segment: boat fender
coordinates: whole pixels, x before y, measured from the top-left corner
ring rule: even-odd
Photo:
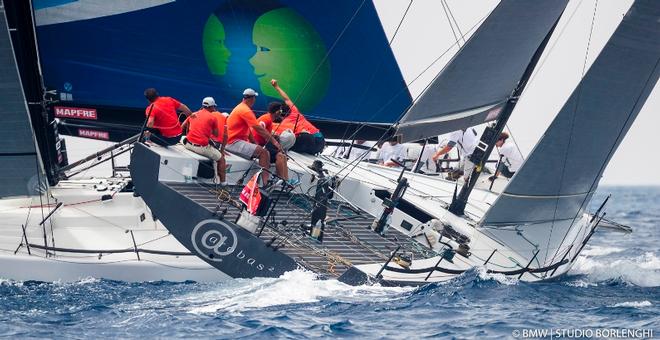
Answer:
[[[251,233],[255,233],[257,229],[261,222],[261,217],[250,214],[246,209],[242,210],[236,223],[238,225],[245,229]]]

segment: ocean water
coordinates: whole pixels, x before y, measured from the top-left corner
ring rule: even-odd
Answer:
[[[613,195],[607,207],[608,217],[633,227],[635,232],[627,235],[598,231],[569,274],[559,281],[540,283],[524,283],[513,279],[489,275],[475,269],[445,284],[433,284],[416,288],[387,288],[375,286],[351,287],[338,282],[317,280],[312,273],[295,271],[276,279],[237,280],[213,284],[156,282],[146,283],[129,283],[92,279],[71,283],[0,281],[0,337],[21,338],[256,338],[272,337],[295,338],[330,337],[382,338],[551,338],[595,338],[600,334],[619,339],[623,335],[660,339],[660,187],[606,187],[599,190],[593,205],[597,206],[609,192]]]

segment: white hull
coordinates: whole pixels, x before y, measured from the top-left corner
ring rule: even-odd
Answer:
[[[223,280],[228,277],[194,256],[181,255],[155,254],[141,251],[135,252],[135,247],[146,251],[188,253],[186,249],[177,242],[159,222],[154,221],[148,209],[142,200],[133,196],[131,192],[116,192],[111,200],[101,201],[102,195],[113,194],[113,189],[118,189],[127,183],[127,179],[86,179],[80,180],[63,181],[51,189],[51,197],[39,197],[7,199],[0,200],[0,277],[4,279],[50,281],[74,281],[90,277],[126,281],[185,281],[189,280],[202,282]],[[55,207],[57,202],[63,204],[42,227],[38,224]],[[31,246],[28,252],[21,226],[27,222],[26,235]],[[44,244],[44,229],[47,246],[52,248],[47,253],[41,248]],[[114,250],[129,250],[124,252],[110,253]],[[43,215],[40,207],[43,203]]]
[[[134,197],[131,192],[116,192],[111,200],[102,201],[101,197],[119,190],[127,183],[127,179],[65,180],[52,189],[50,201],[43,197],[0,200],[0,277],[19,280],[70,281],[91,277],[125,281],[150,281],[157,280],[180,281],[220,281],[230,277],[194,256],[154,254],[148,251],[183,253],[190,253],[159,222],[155,221],[142,199]],[[493,191],[482,189],[475,190],[466,209],[466,218],[456,216],[446,211],[456,184],[440,178],[406,172],[410,187],[404,196],[405,200],[428,216],[450,226],[470,239],[470,253],[468,257],[457,254],[452,261],[441,261],[440,268],[458,272],[482,266],[491,271],[511,271],[526,268],[543,268],[560,261],[556,255],[541,253],[532,260],[534,252],[525,245],[523,239],[504,244],[492,236],[488,230],[475,226],[506,183],[502,181],[496,183]],[[382,200],[375,195],[377,190],[393,191],[400,171],[368,163],[360,163],[354,167],[345,160],[322,155],[321,159],[330,173],[344,179],[336,192],[347,201],[374,216],[379,216],[383,209]],[[419,233],[426,221],[396,208],[389,224],[420,242],[420,246],[426,246],[440,252],[443,246],[440,241],[453,242],[429,230]],[[169,162],[161,168],[160,179],[172,181],[183,181],[182,169],[191,166],[197,171],[199,157],[181,148],[166,152]],[[296,189],[306,193],[310,189],[311,171],[307,167],[316,158],[291,152],[289,164],[291,176],[299,176],[302,185]],[[381,274],[385,280],[400,282],[436,282],[450,279],[458,275],[436,271],[415,275],[398,273],[386,270]],[[586,216],[571,229],[569,240],[557,253],[571,260],[579,250],[579,245],[588,233]],[[24,239],[21,227],[29,214],[25,236],[30,244],[44,246],[44,227],[38,224],[59,202],[64,203],[45,223],[46,244],[50,247],[67,249],[46,252],[33,246],[29,255]],[[227,162],[232,165],[228,180],[234,183],[252,163],[231,155]],[[556,270],[538,275],[527,272],[519,277],[526,281],[537,281],[561,275],[569,270],[573,263],[567,263]],[[432,267],[439,261],[440,256],[424,260],[414,260],[411,269]],[[367,274],[375,276],[382,267],[383,263],[355,266]],[[401,226],[406,222],[413,226],[408,231]],[[111,254],[110,250],[126,250]],[[481,186],[487,189],[487,183],[482,181]],[[39,208],[42,204],[46,207],[43,212]]]

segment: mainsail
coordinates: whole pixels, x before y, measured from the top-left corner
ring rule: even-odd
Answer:
[[[490,121],[496,119],[515,88],[539,47],[564,10],[568,0],[541,1],[503,0],[494,10],[463,47],[439,74],[400,121],[398,132],[404,141],[411,141],[430,137]]]
[[[582,215],[596,188],[606,166],[632,124],[660,76],[660,2],[652,0],[636,0],[617,29],[521,168],[482,220],[481,224],[491,229],[492,234],[507,244],[522,234],[529,242],[528,246],[546,248],[552,253],[558,251],[567,230]]]
[[[0,81],[0,114],[3,119],[0,129],[0,135],[4,137],[0,147],[0,197],[22,196],[36,194],[45,182],[45,176],[30,122],[27,104],[23,90],[16,60],[14,54],[4,6],[0,6],[0,72],[1,76]]]

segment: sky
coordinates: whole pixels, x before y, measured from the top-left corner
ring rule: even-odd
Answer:
[[[570,0],[554,34],[509,122],[509,128],[524,155],[529,153],[577,85],[583,74],[595,59],[631,5],[633,0],[609,1],[583,0]],[[409,83],[429,66],[434,65],[409,87],[413,97],[417,96],[450,59],[459,47],[450,48],[456,42],[440,0],[414,0],[392,43],[392,48],[401,68],[404,78]],[[657,172],[641,170],[660,168],[660,160],[650,155],[647,150],[653,145],[650,136],[654,135],[656,127],[660,126],[660,90],[657,83],[644,107],[605,171],[601,184],[620,185],[660,185],[660,176]],[[461,32],[466,33],[495,7],[499,1],[488,0],[472,1],[446,0]],[[392,37],[410,1],[406,0],[374,0],[387,36]],[[449,49],[448,53],[433,65],[433,61]],[[594,17],[590,44],[587,50],[592,23]],[[587,61],[585,69],[585,53]]]
[[[554,34],[509,122],[508,127],[524,155],[529,153],[576,86],[583,74],[595,59],[631,5],[633,0],[602,1],[592,0],[570,0]],[[400,22],[411,0],[374,0],[386,34],[391,40],[396,30],[396,35],[392,42],[392,48],[413,97],[417,96],[459,49],[440,0],[413,0],[403,21]],[[660,124],[660,88],[657,84],[639,115],[605,171],[601,184],[618,185],[660,185],[660,175],[655,171],[644,171],[644,169],[660,169],[660,160],[647,152],[653,145],[650,136],[656,134],[655,130]],[[462,33],[466,33],[486,16],[500,2],[495,0],[464,1],[458,0],[445,0]],[[84,142],[84,149],[78,139],[70,138],[70,160],[98,150],[104,143]],[[594,17],[589,50],[587,49],[592,23]]]

